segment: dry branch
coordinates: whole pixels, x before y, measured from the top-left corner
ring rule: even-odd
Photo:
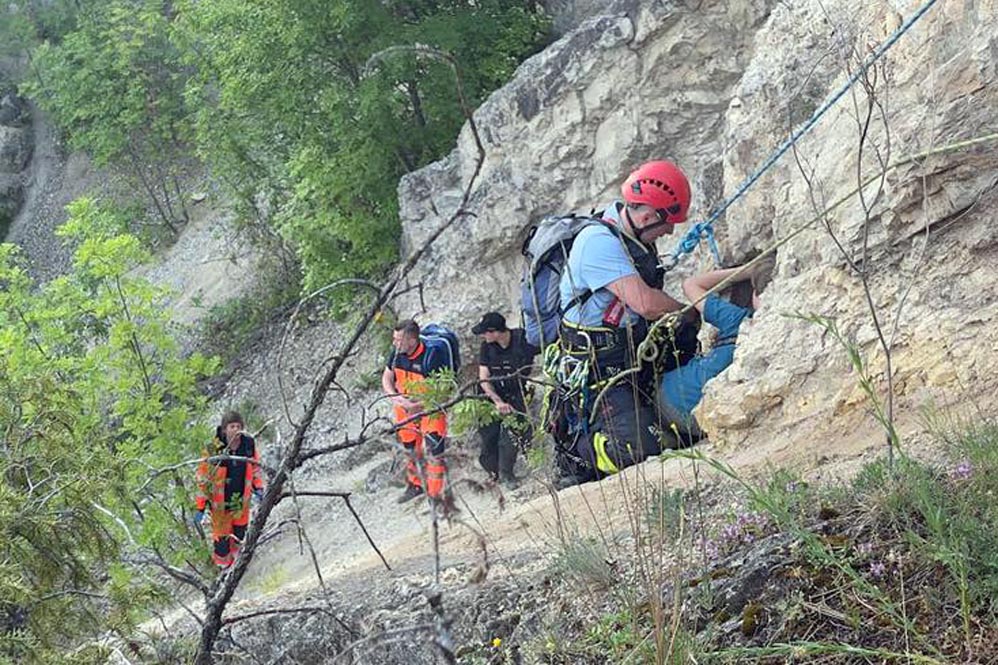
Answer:
[[[253,559],[258,542],[272,511],[279,501],[292,474],[308,457],[302,454],[302,447],[317,412],[346,361],[379,313],[438,238],[459,219],[469,213],[466,209],[484,162],[485,152],[477,127],[463,96],[463,83],[457,63],[448,55],[435,52],[434,57],[442,58],[451,64],[457,80],[457,93],[477,148],[476,162],[457,209],[396,269],[393,277],[382,286],[361,320],[333,358],[332,363],[323,376],[313,387],[309,401],[282,458],[280,467],[270,480],[267,489],[247,532],[243,547],[233,566],[216,580],[206,601],[205,618],[194,663],[198,665],[209,665],[214,662],[213,649],[219,632],[223,626],[223,613]]]

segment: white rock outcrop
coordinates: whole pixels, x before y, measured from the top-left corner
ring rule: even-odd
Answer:
[[[732,264],[779,241],[776,276],[753,323],[744,327],[734,365],[710,384],[698,415],[715,442],[749,444],[761,437],[784,437],[789,447],[830,435],[866,436],[875,429],[863,391],[841,345],[821,327],[787,314],[833,316],[842,334],[856,343],[880,390],[884,380],[880,335],[892,342],[898,412],[908,418],[926,403],[947,404],[973,397],[989,404],[998,367],[996,327],[998,228],[991,220],[998,208],[998,141],[931,155],[890,170],[878,196],[876,182],[863,190],[868,212],[856,195],[815,223],[815,211],[845,196],[886,163],[998,131],[998,0],[937,2],[868,73],[876,100],[861,151],[868,98],[863,84],[855,85],[798,144],[797,156],[786,154],[716,224],[725,261]],[[678,3],[619,1],[522,65],[513,81],[490,97],[474,115],[488,152],[465,218],[440,238],[418,276],[428,310],[420,319],[446,321],[466,334],[482,311],[495,308],[515,316],[523,232],[533,218],[555,211],[587,210],[612,198],[628,170],[649,157],[671,157],[690,173],[695,191],[693,218],[701,218],[762,164],[774,148],[844,85],[851,70],[923,4],[899,1],[858,5],[842,0],[789,2],[735,0],[687,7]],[[457,206],[477,157],[467,125],[452,155],[405,178],[399,187],[405,252],[420,244]],[[705,256],[686,261],[674,277],[707,263]],[[420,313],[414,296],[403,304],[402,313]],[[867,274],[868,297],[857,271]],[[668,239],[659,242],[661,252],[673,247]]]

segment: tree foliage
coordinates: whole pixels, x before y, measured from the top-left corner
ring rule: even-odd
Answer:
[[[188,115],[183,96],[187,75],[180,65],[180,54],[169,38],[170,17],[164,13],[163,3],[150,0],[110,0],[89,7],[76,16],[76,26],[57,43],[46,41],[34,49],[34,65],[38,73],[37,81],[30,79],[23,86],[67,134],[71,146],[90,154],[98,166],[117,166],[119,171],[137,180],[164,223],[176,232],[178,223],[187,220],[177,176],[189,135]]]
[[[523,58],[541,48],[548,36],[548,21],[535,3],[522,0],[182,0],[114,0],[69,2],[32,3],[29,10],[11,13],[10,35],[17,35],[16,48],[33,53],[37,77],[22,86],[53,116],[74,147],[88,151],[100,165],[117,165],[138,180],[165,223],[173,228],[187,217],[175,168],[192,145],[232,195],[249,230],[277,247],[292,246],[299,257],[307,288],[344,276],[374,276],[396,258],[399,227],[396,189],[399,177],[442,156],[450,149],[464,120],[449,65],[408,53],[382,58],[369,67],[371,56],[393,46],[418,44],[445,51],[461,65],[465,95],[472,105],[506,81]]]
[[[398,236],[397,181],[404,174],[442,156],[451,146],[463,121],[452,71],[445,64],[405,55],[383,59],[368,68],[369,57],[395,45],[425,44],[451,53],[462,66],[467,95],[473,104],[508,79],[517,63],[544,43],[547,21],[524,2],[486,0],[482,2],[335,0],[216,0],[181,4],[176,33],[197,72],[189,87],[200,153],[245,201],[259,202],[263,191],[270,220],[297,249],[309,288],[349,275],[374,275],[396,258]]]
[[[399,177],[447,153],[464,121],[450,65],[389,47],[420,44],[448,53],[461,65],[464,97],[473,105],[508,78],[519,61],[543,45],[548,22],[532,2],[505,0],[176,0],[32,0],[1,12],[8,51],[30,56],[34,75],[19,84],[52,116],[74,148],[85,150],[98,162],[135,178],[166,224],[174,226],[185,217],[177,168],[192,147],[232,195],[250,230],[295,249],[308,288],[345,276],[377,276],[396,258],[400,230],[396,190]],[[0,245],[0,527],[4,535],[0,560],[0,662],[84,661],[101,657],[98,635],[135,624],[162,594],[166,580],[205,567],[209,557],[187,526],[190,470],[186,465],[210,434],[203,425],[205,402],[196,381],[218,370],[216,361],[182,354],[171,331],[164,293],[131,274],[147,256],[130,220],[86,198],[73,203],[61,234],[77,246],[70,273],[44,285],[33,282],[14,246]]]
[[[146,255],[137,238],[121,232],[123,219],[84,198],[70,205],[70,219],[59,232],[78,243],[71,273],[40,287],[26,274],[14,245],[0,245],[0,398],[0,469],[0,528],[3,532],[0,571],[0,662],[58,662],[60,650],[75,640],[135,622],[159,593],[161,578],[137,556],[161,557],[163,563],[184,561],[194,540],[185,530],[182,511],[190,502],[181,473],[152,475],[150,471],[195,457],[209,434],[199,423],[206,403],[195,381],[215,370],[215,362],[198,355],[182,357],[170,330],[163,292],[128,274]],[[78,653],[97,653],[93,646]]]
[[[0,10],[0,56],[15,57],[30,54],[31,49],[46,41],[57,42],[75,27],[77,15],[95,0],[25,0],[14,3],[6,3]]]

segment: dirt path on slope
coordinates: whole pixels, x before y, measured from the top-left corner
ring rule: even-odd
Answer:
[[[482,533],[492,571],[499,574],[525,560],[547,559],[559,549],[559,538],[591,537],[610,543],[629,533],[635,504],[647,500],[654,488],[692,487],[699,477],[701,484],[720,475],[701,463],[695,472],[693,462],[684,459],[652,460],[603,481],[565,489],[553,496],[539,479],[533,478],[500,502],[498,493],[484,494],[469,491],[463,483],[457,482],[459,521],[441,525],[439,546],[442,571],[449,584],[466,585],[467,572],[475,570],[482,562]],[[355,493],[355,506],[394,572],[387,572],[340,501],[333,499],[309,525],[308,536],[316,551],[324,585],[363,602],[364,589],[380,584],[396,584],[407,577],[429,578],[433,571],[432,525],[425,505],[421,500],[399,508],[393,501],[399,490],[390,488],[371,494]],[[728,464],[747,480],[778,468],[796,469],[809,477],[835,481],[851,477],[860,466],[883,452],[883,435],[872,423],[845,431],[829,424],[827,432],[816,432],[813,446],[797,446],[776,439],[757,449],[720,449],[709,443],[697,447],[697,451]],[[298,552],[297,539],[289,534],[258,553],[229,613],[240,613],[278,598],[290,603],[320,590],[311,557]],[[914,448],[927,445],[918,417],[903,416],[900,429]],[[348,489],[380,462],[377,458],[336,478],[336,486]],[[463,469],[458,475],[478,477],[474,469]]]
[[[94,183],[94,175],[86,158],[81,155],[66,156],[59,144],[56,130],[37,106],[29,102],[34,145],[25,185],[25,199],[20,211],[13,220],[7,233],[7,241],[19,245],[27,256],[32,274],[44,282],[66,271],[71,253],[54,234],[55,229],[66,219],[64,208],[67,203],[91,188]]]

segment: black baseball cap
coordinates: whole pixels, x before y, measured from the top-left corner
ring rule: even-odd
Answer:
[[[508,330],[504,316],[497,312],[489,312],[484,314],[481,321],[471,329],[474,335],[479,335],[489,331],[498,331],[503,332]]]

